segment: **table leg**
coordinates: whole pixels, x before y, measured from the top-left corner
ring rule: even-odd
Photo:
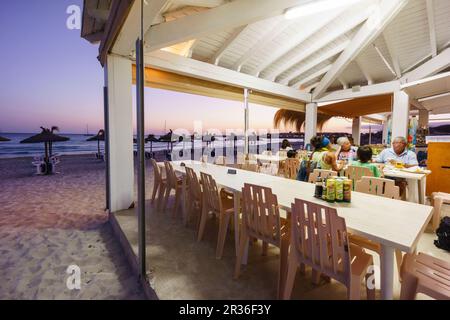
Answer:
[[[188,211],[186,206],[187,204],[187,176],[185,175],[183,176],[182,185],[182,208],[183,222],[186,227],[188,224]]]
[[[239,249],[239,242],[240,236],[239,232],[240,232],[239,223],[239,219],[240,199],[240,193],[238,192],[234,192],[234,222],[235,242],[235,248],[236,256],[238,255]]]
[[[234,192],[234,222],[235,242],[235,248],[236,256],[238,255],[240,239],[240,234],[241,230],[239,225],[239,221],[240,201],[241,196],[240,192]],[[248,244],[247,246],[244,255],[242,259],[242,264],[247,264],[248,256]]]
[[[421,184],[418,184],[418,180],[412,179],[406,179],[408,187],[408,194],[407,201],[410,202],[416,203],[420,203],[420,189],[418,186]]]
[[[419,204],[425,204],[426,190],[426,177],[421,178],[423,179],[418,180],[418,192],[419,198],[418,196]]]
[[[393,300],[393,292],[394,270],[394,249],[385,245],[381,245],[380,259],[381,275],[381,300]]]

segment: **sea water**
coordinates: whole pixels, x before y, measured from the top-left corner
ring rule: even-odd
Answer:
[[[44,154],[44,143],[26,144],[22,144],[19,142],[37,133],[0,133],[1,136],[11,139],[11,141],[4,142],[0,142],[0,158],[32,157],[36,156],[40,156]],[[70,140],[63,142],[57,142],[53,143],[53,155],[92,154],[97,152],[98,145],[98,141],[85,141],[91,136],[86,136],[82,134],[70,134],[58,133],[62,136],[68,137]],[[222,137],[216,137],[216,141],[210,143],[210,147],[215,148],[225,148],[233,145],[233,141],[227,139]],[[152,145],[152,150],[155,151],[167,150],[171,146],[163,142],[154,142]],[[173,143],[174,150],[191,148],[191,142]],[[281,138],[275,138],[270,141],[273,145],[273,150],[277,149],[282,140]],[[260,138],[259,145],[269,144],[269,139]],[[236,148],[243,147],[245,141],[240,140],[236,141]],[[302,139],[291,139],[290,137],[289,142],[298,144],[302,142]],[[100,150],[104,151],[104,142],[100,140]],[[146,151],[150,151],[150,143],[145,144]],[[250,142],[250,147],[254,146],[257,142]],[[202,147],[206,147],[206,142],[202,142]],[[136,144],[133,148],[136,149]]]

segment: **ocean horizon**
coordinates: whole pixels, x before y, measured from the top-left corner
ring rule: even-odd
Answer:
[[[0,142],[0,158],[16,158],[40,156],[44,153],[44,143],[22,144],[19,142],[37,133],[10,133],[2,132],[0,135],[10,139],[12,141]],[[70,138],[70,140],[63,142],[57,142],[53,143],[53,155],[69,155],[92,154],[96,153],[98,149],[98,141],[85,141],[91,137],[84,134],[71,134],[57,133],[60,135]],[[167,150],[168,146],[167,142],[154,142],[152,145],[152,151],[158,151]],[[225,141],[219,136],[213,144],[216,148],[226,147],[229,141]],[[189,148],[190,142],[180,142],[178,143],[174,143],[174,150]],[[303,142],[303,139],[293,138],[289,140],[293,143],[299,143]],[[280,143],[283,138],[278,138],[276,139],[272,139],[272,143]],[[242,140],[238,140],[236,146],[238,147],[242,147],[244,142]],[[100,140],[100,150],[104,151],[104,142]],[[268,143],[270,142],[266,139],[261,138],[260,144]],[[150,143],[146,143],[145,147],[146,151],[150,151]],[[205,146],[207,142],[203,142],[203,146]]]

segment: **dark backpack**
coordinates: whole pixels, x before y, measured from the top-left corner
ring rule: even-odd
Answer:
[[[436,230],[436,233],[438,237],[438,239],[434,241],[435,246],[439,248],[450,252],[450,217],[443,217],[441,221],[439,226]]]

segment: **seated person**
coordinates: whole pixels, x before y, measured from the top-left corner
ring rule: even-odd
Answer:
[[[284,139],[282,142],[280,151],[283,150],[281,151],[286,151],[293,150],[293,149],[290,143],[287,139]]]
[[[373,174],[374,177],[378,177],[382,176],[378,168],[375,164],[371,163],[372,157],[373,152],[370,146],[362,146],[358,148],[357,153],[358,160],[356,161],[351,162],[351,166],[365,167],[370,169]]]
[[[295,158],[297,156],[297,152],[293,150],[289,150],[288,152],[287,150],[287,158]]]
[[[333,170],[338,172],[342,170],[344,163],[341,161],[337,161],[336,152],[333,150],[331,148],[330,140],[323,136],[313,136],[310,142],[314,149],[313,153],[310,158],[318,164],[318,168],[326,170]]]
[[[337,139],[335,135],[331,135],[329,138],[330,142],[330,146],[332,150],[337,151],[338,151],[339,147],[339,144],[337,143]]]
[[[356,158],[356,153],[354,149],[353,149],[349,139],[346,137],[341,137],[339,138],[338,138],[337,142],[339,146],[337,153],[337,159],[340,160],[348,161],[350,162]]]
[[[403,163],[404,167],[407,168],[411,167],[418,166],[417,158],[415,153],[406,149],[407,144],[407,140],[403,137],[397,137],[393,140],[392,147],[393,148],[389,148],[382,151],[375,160],[375,162],[388,164],[389,163],[394,164],[397,162]]]

